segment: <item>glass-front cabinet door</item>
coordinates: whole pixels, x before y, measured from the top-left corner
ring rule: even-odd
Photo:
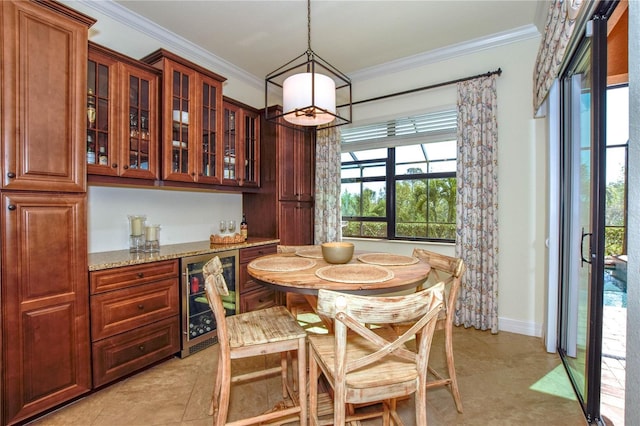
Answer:
[[[158,103],[157,96],[157,76],[151,73],[140,70],[122,63],[122,71],[125,95],[123,99],[124,104],[122,110],[127,112],[128,123],[122,126],[123,131],[121,153],[119,164],[123,164],[121,175],[125,177],[134,177],[158,179],[158,151],[159,145],[157,133],[157,107]]]
[[[202,76],[200,85],[201,89],[201,105],[202,117],[199,134],[202,136],[201,149],[198,155],[200,160],[197,164],[197,169],[198,182],[216,184],[221,184],[222,167],[220,163],[221,144],[222,100],[220,93],[220,86],[219,82]]]
[[[162,179],[171,181],[209,183],[214,184],[219,183],[220,153],[219,133],[222,102],[222,85],[224,78],[200,66],[163,49],[159,49],[141,60],[161,70],[163,76],[162,99],[162,123],[163,128],[162,155]]]
[[[87,171],[89,175],[117,176],[146,179],[158,179],[158,102],[157,98],[159,73],[153,67],[90,42],[87,72],[87,124],[86,151]]]
[[[245,104],[228,98],[224,98],[223,109],[223,158],[222,167],[223,171],[222,184],[230,186],[236,186],[259,187],[259,155],[260,149],[259,112]]]
[[[169,93],[165,97],[166,104],[164,118],[167,119],[167,105],[170,109],[170,118],[165,125],[166,134],[171,136],[171,141],[164,140],[164,160],[163,175],[166,180],[195,181],[190,160],[190,148],[193,152],[193,135],[191,124],[195,118],[192,113],[195,94],[195,73],[191,70],[176,64],[171,66],[171,72],[165,74],[169,81],[165,85],[165,89],[169,88]],[[171,145],[167,146],[169,141]]]
[[[91,174],[118,175],[117,167],[112,168],[111,164],[117,161],[113,155],[116,151],[117,115],[117,77],[118,63],[116,59],[99,53],[96,49],[90,47],[89,51],[87,71],[86,132],[86,150],[87,172]]]
[[[259,113],[256,111],[250,111],[244,108],[242,116],[242,143],[243,145],[241,166],[242,164],[242,174],[240,182],[240,186],[251,187],[258,187],[260,183],[260,146]]]
[[[224,126],[222,159],[223,157],[223,183],[227,185],[237,185],[237,180],[238,176],[237,169],[237,157],[240,134],[240,130],[238,125],[238,121],[240,114],[240,107],[226,102],[224,104],[223,124]]]

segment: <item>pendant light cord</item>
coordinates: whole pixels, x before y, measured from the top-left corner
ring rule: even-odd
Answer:
[[[310,0],[307,0],[307,13],[308,21],[307,19],[308,33],[308,51],[312,51],[311,48],[311,17],[310,4]]]

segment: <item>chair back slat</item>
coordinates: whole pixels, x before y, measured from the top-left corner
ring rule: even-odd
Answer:
[[[223,267],[217,255],[203,266],[203,275],[205,279],[205,294],[211,308],[215,317],[218,341],[220,344],[220,353],[222,357],[230,357],[229,335],[225,319],[226,313],[221,296],[228,296],[229,293],[227,285],[223,275]]]
[[[423,291],[401,296],[378,296],[374,297],[349,294],[320,289],[318,295],[317,312],[329,318],[335,318],[336,312],[336,299],[340,297],[346,297],[348,303],[346,312],[358,322],[368,324],[391,324],[412,321],[427,313],[429,309],[428,301],[433,297]]]
[[[444,282],[445,286],[445,314],[440,316],[442,318],[446,317],[446,322],[452,322],[456,303],[466,267],[462,259],[433,252],[423,249],[415,248],[413,251],[413,256],[427,263],[431,266],[432,272],[428,281],[433,283],[432,279]]]
[[[438,314],[443,307],[443,294],[444,284],[441,283],[426,290],[402,296],[361,296],[320,289],[318,295],[318,312],[334,320],[337,372],[349,373],[379,362],[388,357],[394,357],[413,363],[426,365],[426,361],[421,362],[421,358],[428,358],[428,346],[423,349],[426,353],[412,352],[404,345],[418,334],[427,337],[419,340],[431,340]],[[363,324],[385,325],[403,323],[408,321],[416,322],[406,332],[399,336],[394,334],[391,338],[383,337]],[[350,332],[354,332],[368,341],[367,348],[361,351],[360,356],[347,359],[346,354]]]

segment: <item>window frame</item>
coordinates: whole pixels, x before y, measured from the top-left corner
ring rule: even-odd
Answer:
[[[406,123],[417,118],[409,117],[346,130],[347,137],[342,136],[342,154],[350,154],[354,161],[341,161],[341,172],[347,169],[370,164],[384,164],[385,170],[385,176],[363,177],[361,172],[359,177],[341,177],[341,185],[360,183],[360,200],[362,204],[363,184],[370,182],[384,182],[386,186],[385,191],[386,217],[368,216],[341,216],[342,222],[361,222],[359,235],[352,238],[378,239],[383,238],[387,240],[450,243],[455,243],[455,239],[428,237],[397,236],[396,199],[396,186],[398,182],[413,180],[426,180],[428,185],[429,179],[453,178],[457,180],[456,171],[450,171],[426,172],[414,174],[396,174],[396,148],[401,146],[420,145],[441,142],[449,142],[457,140],[457,118],[455,108],[450,108],[439,112],[426,114],[416,117],[423,120],[422,130],[417,130],[412,133],[408,132]],[[384,236],[362,236],[362,222],[377,222],[386,223],[386,231]],[[362,151],[370,150],[386,148],[386,158],[356,160],[353,154]],[[444,160],[432,160],[435,162],[457,160],[457,146],[455,157]],[[399,136],[396,130],[401,123],[403,127],[403,134]],[[383,127],[387,129],[386,137],[378,131]],[[429,123],[429,117],[437,117],[438,122]],[[368,137],[366,128],[375,129]],[[361,203],[359,212],[363,212]],[[444,115],[447,120],[441,120]],[[350,139],[350,134],[356,135]],[[426,224],[435,223],[426,221]]]

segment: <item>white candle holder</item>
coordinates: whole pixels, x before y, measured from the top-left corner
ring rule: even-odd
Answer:
[[[144,252],[145,246],[144,232],[145,227],[146,215],[129,215],[130,237],[129,251],[133,253],[139,253]]]
[[[155,252],[159,252],[160,248],[159,241],[159,235],[160,225],[150,225],[145,227],[145,236],[144,251],[148,253]]]

